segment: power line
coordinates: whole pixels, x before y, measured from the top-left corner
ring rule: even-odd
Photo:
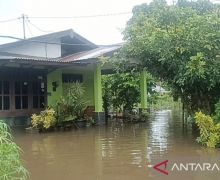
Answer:
[[[45,41],[41,41],[30,39],[24,39],[11,36],[8,36],[0,35],[0,38],[8,38],[13,39],[20,40],[28,42],[32,42],[46,44],[52,44],[63,45],[76,46],[80,46],[78,45],[83,46],[88,46],[92,45],[87,43],[83,44],[78,44],[64,43],[51,42]]]
[[[31,22],[28,16],[27,17],[27,23],[29,23],[30,24],[38,30],[42,32],[49,33],[53,32],[54,31],[49,31],[43,30]]]
[[[34,36],[32,32],[27,19],[25,19],[25,20],[27,27],[28,31],[30,32],[31,36]]]
[[[117,13],[101,14],[88,15],[82,16],[74,16],[60,17],[56,16],[58,17],[29,17],[23,14],[22,15],[22,16],[17,18],[4,20],[1,20],[0,23],[8,22],[17,20],[22,19],[22,23],[23,35],[24,39],[26,39],[25,24],[25,22],[28,22],[29,23],[37,29],[42,32],[53,32],[51,31],[47,31],[43,30],[34,24],[30,21],[30,18],[35,19],[66,19],[83,18],[94,18],[101,17],[114,16],[118,16],[123,15],[130,14],[133,12],[121,12]],[[28,21],[25,20],[28,19]]]
[[[4,23],[13,21],[18,20],[20,19],[18,18],[12,18],[14,19],[1,20],[0,19],[0,23]]]
[[[100,17],[113,16],[117,16],[129,14],[133,13],[131,12],[119,12],[121,13],[117,13],[101,14],[88,15],[80,16],[68,16],[64,17],[58,16],[52,16],[42,17],[38,17],[32,16],[31,18],[31,16],[28,18],[39,19],[67,19],[82,18],[93,18]]]
[[[67,19],[82,18],[93,18],[100,17],[113,16],[117,16],[129,14],[133,13],[131,12],[118,12],[120,13],[116,13],[100,14],[89,15],[75,16],[62,16],[64,17],[60,16],[47,16],[43,17],[33,16],[28,17],[28,18],[39,19]],[[10,22],[13,21],[23,18],[24,17],[17,17],[17,18],[2,20],[0,20],[0,23]]]

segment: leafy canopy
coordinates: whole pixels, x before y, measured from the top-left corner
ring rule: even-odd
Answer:
[[[169,5],[163,0],[155,0],[149,4],[144,4],[137,6],[133,9],[133,16],[127,24],[124,34],[124,39],[127,41],[122,50],[124,55],[128,58],[133,58],[141,61],[143,67],[146,67],[149,72],[156,77],[166,81],[172,89],[173,96],[181,99],[188,111],[192,113],[199,109],[210,114],[214,111],[214,105],[218,100],[220,96],[220,28],[219,7],[206,0],[191,2],[184,0],[179,0],[176,5]]]

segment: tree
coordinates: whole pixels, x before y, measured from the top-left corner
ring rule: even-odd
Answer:
[[[20,157],[20,149],[12,140],[12,138],[9,132],[8,133],[8,128],[6,124],[1,121],[0,122],[0,179],[2,180],[21,179],[27,179],[27,175],[28,175],[27,171],[23,166]]]
[[[126,42],[121,52],[128,58],[133,58],[141,61],[141,65],[146,68],[153,75],[158,78],[162,79],[167,82],[172,89],[172,93],[175,98],[181,98],[188,112],[193,113],[199,109],[210,114],[214,112],[214,104],[220,99],[220,52],[220,19],[218,16],[218,6],[213,4],[208,1],[203,1],[191,2],[183,0],[179,1],[176,5],[169,6],[162,0],[156,0],[149,4],[143,4],[133,9],[133,16],[129,21],[124,32],[124,38]],[[203,6],[207,4],[210,6]]]
[[[184,8],[191,8],[197,11],[198,14],[210,13],[211,12],[214,10],[215,10],[218,5],[211,3],[211,1],[207,0],[200,0],[194,1],[182,0],[178,0],[176,5],[181,8],[181,7]]]
[[[117,55],[115,55],[110,61],[113,66],[114,72],[114,74],[111,74],[103,76],[103,81],[102,85],[103,91],[103,106],[107,116],[110,107],[112,107],[116,110],[122,112],[126,110],[131,112],[133,108],[138,106],[138,103],[140,103],[140,75],[139,71],[140,71],[139,67],[134,65],[132,66],[128,63],[124,61]],[[147,92],[153,96],[148,96],[148,102],[151,102],[154,98],[153,94],[155,94],[155,91],[151,90],[156,86],[156,82],[154,78],[148,73],[147,76]],[[118,61],[119,59],[123,61]]]
[[[107,106],[110,106],[110,104],[117,110],[121,112],[124,110],[128,110],[131,111],[135,105],[135,104],[139,103],[139,98],[140,94],[139,87],[139,83],[138,85],[139,79],[138,74],[124,73],[115,73],[117,74],[109,75],[105,76],[103,79],[104,88],[103,89],[103,101],[104,109],[107,110]]]

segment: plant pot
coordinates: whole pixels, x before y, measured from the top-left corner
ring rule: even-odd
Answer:
[[[85,120],[75,120],[74,122],[78,128],[83,128],[87,126],[87,121]]]
[[[74,121],[72,120],[67,120],[69,121],[64,121],[62,122],[62,126],[63,130],[68,130],[72,129],[74,124],[73,125]]]
[[[39,128],[27,127],[29,128],[25,128],[25,131],[28,133],[32,133],[30,134],[35,133],[33,134],[38,133],[39,133]]]
[[[55,131],[55,127],[50,127],[47,129],[43,128],[39,128],[39,133],[44,133],[51,132]]]

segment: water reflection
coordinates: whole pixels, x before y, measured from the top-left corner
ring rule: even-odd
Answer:
[[[124,124],[115,120],[107,127],[98,127],[83,129],[75,131],[40,134],[27,134],[24,132],[15,132],[15,136],[16,142],[20,145],[24,152],[23,157],[27,167],[31,174],[31,179],[36,180],[59,180],[57,179],[69,180],[73,179],[80,180],[132,180],[136,179],[138,180],[155,179],[163,177],[157,174],[152,168],[153,164],[163,159],[181,158],[190,156],[197,157],[209,156],[213,158],[220,155],[219,150],[208,150],[199,146],[195,142],[195,138],[190,129],[186,131],[183,127],[182,122],[179,117],[172,113],[172,111],[157,111],[147,123],[133,124]],[[181,176],[177,179],[201,179],[200,174],[191,176]]]
[[[149,127],[150,132],[149,143],[149,147],[153,147],[154,149],[154,151],[158,151],[159,152],[164,153],[167,151],[168,145],[169,130],[170,126],[169,127],[169,122],[171,115],[171,111],[161,111],[155,113],[154,121],[152,121]]]

